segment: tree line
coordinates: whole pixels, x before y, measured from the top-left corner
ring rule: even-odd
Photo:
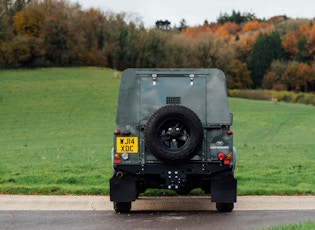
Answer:
[[[145,28],[141,20],[133,15],[122,13],[117,14],[94,9],[83,10],[79,4],[74,4],[61,0],[2,0],[0,6],[0,68],[17,68],[67,66],[99,66],[122,70],[126,68],[220,68],[226,73],[228,85],[230,89],[251,88],[262,88],[278,90],[289,90],[309,92],[315,90],[315,30],[314,19],[291,19],[285,16],[276,16],[267,20],[256,18],[254,14],[233,11],[232,14],[220,14],[216,22],[210,22],[205,21],[202,25],[190,27],[183,18],[179,27],[172,27],[169,21],[157,20],[155,28]]]

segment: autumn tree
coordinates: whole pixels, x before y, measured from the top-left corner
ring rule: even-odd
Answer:
[[[139,66],[147,68],[166,67],[170,67],[166,64],[168,63],[167,51],[166,47],[167,41],[169,38],[167,34],[160,30],[150,30],[148,33],[144,34],[142,38],[144,40],[140,40],[141,44],[141,48],[138,62]]]
[[[281,81],[287,86],[287,90],[294,90],[294,87],[291,85],[295,83],[294,82],[297,72],[298,66],[298,62],[294,61],[288,64],[287,67],[283,73],[281,77]]]
[[[312,78],[311,73],[312,75],[310,66],[305,63],[302,62],[298,64],[298,68],[296,76],[293,84],[292,85],[296,91],[300,91],[307,92],[308,89],[307,88],[308,84]]]
[[[168,67],[181,68],[179,67],[185,68],[189,68],[198,66],[198,63],[192,54],[192,44],[191,39],[186,36],[182,34],[176,34],[172,36],[172,39],[168,39],[166,42],[166,56],[169,58],[168,63]]]
[[[309,62],[310,60],[314,60],[315,52],[315,21],[309,23],[309,31],[306,36],[307,36],[307,44],[309,51],[308,58]]]
[[[242,33],[245,33],[251,31],[255,31],[259,30],[260,26],[259,24],[260,24],[258,20],[252,20],[248,22],[243,26],[242,31]]]
[[[314,73],[311,66],[310,66],[305,63],[301,63],[294,61],[290,62],[284,72],[283,71],[282,79],[288,86],[288,90],[302,91],[307,92],[310,86],[314,84]]]
[[[287,90],[288,86],[286,82],[283,81],[282,76],[288,65],[286,61],[281,60],[277,59],[272,62],[270,68],[266,74],[264,76],[262,83],[262,88],[266,89],[281,90]]]
[[[201,34],[209,34],[214,32],[211,27],[210,27],[207,25],[202,25],[204,26],[191,27],[187,27],[181,31],[181,35],[182,34],[188,37],[193,39],[199,36],[204,36]]]
[[[39,37],[43,25],[45,20],[45,14],[43,10],[37,5],[33,5],[33,6],[26,9],[22,11],[17,12],[14,16],[13,19],[13,25],[16,31],[19,35],[27,35],[35,37]]]
[[[214,40],[213,34],[202,34],[202,35],[195,39],[194,40],[192,46],[192,54],[196,64],[196,67],[204,67],[202,68],[210,67],[214,67],[215,57],[216,59],[215,46],[216,44]]]
[[[216,31],[214,32],[215,36],[219,39],[226,38],[230,38],[228,37],[234,36],[236,35],[239,30],[240,32],[240,26],[238,24],[230,22],[228,22],[218,27]]]
[[[23,39],[22,37],[15,37],[15,38],[10,41],[11,42],[0,43],[0,65],[1,63],[8,67],[13,68],[24,66],[29,60],[31,55],[30,50],[27,44]]]
[[[227,70],[225,72],[227,80],[227,85],[229,89],[240,89],[249,88],[252,83],[249,70],[248,71],[246,63],[243,63],[237,59],[233,59],[228,66]]]
[[[295,33],[289,33],[284,36],[283,43],[282,42],[285,52],[285,54],[287,58],[288,59],[292,61],[298,50],[297,47],[298,39]]]
[[[223,39],[219,39],[221,40],[215,40],[215,48],[210,50],[210,51],[212,54],[214,62],[212,67],[218,68],[224,71],[225,72],[229,67],[229,65],[231,62],[235,57],[236,56],[235,51],[232,47],[228,46],[226,46],[226,41]]]
[[[47,48],[47,58],[52,62],[58,65],[70,64],[72,59],[75,54],[75,45],[76,37],[74,32],[67,21],[62,21],[55,18],[50,18],[47,22],[44,28],[44,37],[45,44]]]
[[[300,37],[299,31],[301,26],[304,25],[306,25],[308,23],[308,19],[283,19],[279,21],[279,19],[274,25],[275,29],[280,35],[281,36],[286,35],[292,33],[297,33],[297,32],[299,33],[295,35],[298,37]]]
[[[15,0],[17,1],[11,0],[1,0],[0,3],[0,41],[2,40],[6,40],[11,39],[14,37],[12,25],[13,17],[14,14],[22,10],[30,1],[30,0],[24,1],[26,0]]]
[[[88,65],[104,66],[108,65],[106,57],[104,50],[106,45],[106,33],[110,33],[110,31],[106,31],[108,21],[105,15],[99,11],[94,9],[90,9],[86,11],[82,11],[78,9],[72,9],[78,16],[73,19],[72,26],[75,32],[77,41],[77,56],[78,58],[77,63],[81,64],[80,63]]]

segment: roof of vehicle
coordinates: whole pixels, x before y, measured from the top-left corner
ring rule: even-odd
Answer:
[[[191,109],[197,114],[204,125],[231,124],[232,120],[229,108],[225,76],[221,70],[213,68],[207,68],[168,69],[127,69],[122,73],[120,87],[116,120],[117,125],[139,123],[147,120],[152,113],[159,108],[166,105],[169,98],[171,103],[178,103]]]

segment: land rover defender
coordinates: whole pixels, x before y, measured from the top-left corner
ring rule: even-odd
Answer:
[[[180,195],[184,195],[196,188],[201,188],[206,194],[210,194],[212,202],[216,202],[217,211],[229,212],[233,209],[237,194],[237,181],[234,177],[234,172],[236,160],[236,151],[233,145],[233,133],[231,129],[233,117],[229,109],[225,76],[221,70],[217,69],[127,69],[121,75],[116,122],[117,127],[114,133],[114,140],[112,154],[113,175],[110,180],[110,200],[113,201],[115,211],[121,213],[131,212],[131,203],[137,199],[139,195],[149,188],[172,189]]]

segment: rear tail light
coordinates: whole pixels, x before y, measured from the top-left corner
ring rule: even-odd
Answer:
[[[120,164],[121,163],[120,154],[116,153],[114,156],[113,163],[116,164]]]
[[[226,133],[226,135],[230,136],[234,134],[233,133],[231,130],[227,130]]]
[[[223,161],[223,164],[228,165],[230,164],[232,158],[232,154],[231,153],[225,154],[223,152],[219,152],[217,156],[220,161]]]
[[[222,161],[223,159],[224,161],[225,155],[223,152],[219,152],[221,153],[218,153],[217,158],[218,156],[218,159]]]
[[[119,129],[116,129],[114,132],[115,137],[116,136],[120,135],[120,133],[121,133]]]

